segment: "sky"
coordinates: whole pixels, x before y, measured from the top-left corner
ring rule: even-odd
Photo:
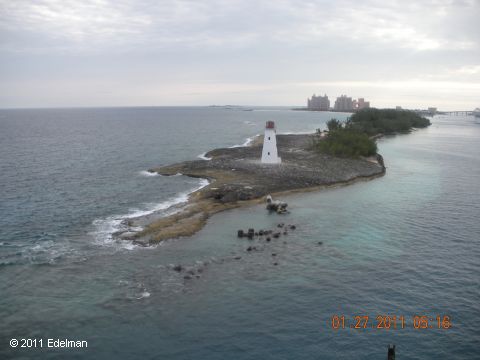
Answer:
[[[294,0],[142,0],[0,0],[0,107],[169,106],[224,105],[306,106],[306,98],[314,94],[328,94],[332,104],[336,97],[345,94],[354,98],[363,97],[375,107],[425,108],[433,106],[443,110],[471,110],[480,106],[480,0],[424,0],[411,1],[363,0],[312,1]]]

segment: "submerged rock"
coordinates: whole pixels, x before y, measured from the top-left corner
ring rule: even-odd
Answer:
[[[173,270],[177,272],[181,272],[183,269],[182,265],[175,265],[173,268]]]

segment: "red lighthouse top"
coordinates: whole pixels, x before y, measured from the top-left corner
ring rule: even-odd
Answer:
[[[267,121],[266,124],[266,128],[269,129],[273,129],[275,128],[275,124],[274,121]]]

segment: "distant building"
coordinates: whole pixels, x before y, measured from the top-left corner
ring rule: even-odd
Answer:
[[[330,108],[330,102],[327,95],[321,96],[317,96],[313,94],[311,99],[307,99],[307,108],[310,110],[315,110],[328,111]]]
[[[402,110],[402,107],[400,106],[396,106],[396,110]]]
[[[339,111],[341,111],[350,112],[354,110],[354,107],[353,102],[351,97],[347,97],[346,95],[341,95],[339,98],[338,96],[335,102],[334,109],[334,110]]]
[[[370,102],[364,100],[364,98],[360,98],[357,100],[353,100],[353,106],[354,110],[359,110],[363,109],[371,107],[370,106]]]
[[[428,113],[432,114],[433,115],[437,113],[437,108],[435,107],[429,107],[428,109]]]

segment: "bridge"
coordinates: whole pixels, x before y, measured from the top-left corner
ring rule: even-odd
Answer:
[[[473,115],[473,111],[446,111],[444,112],[437,112],[440,114],[452,115],[461,116]]]

